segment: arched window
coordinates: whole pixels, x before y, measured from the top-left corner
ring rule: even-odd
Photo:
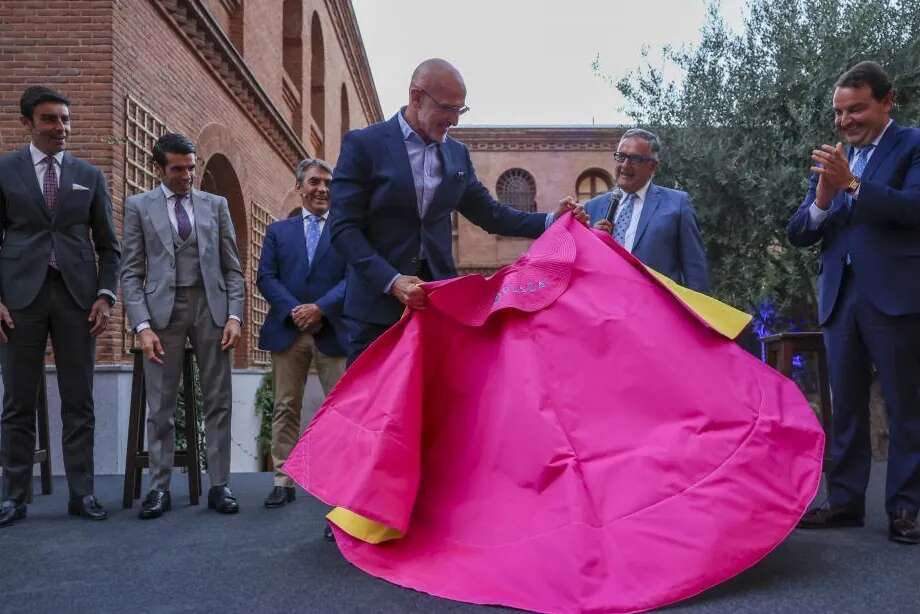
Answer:
[[[601,194],[608,192],[611,188],[613,184],[611,176],[607,172],[600,169],[589,169],[581,174],[576,183],[577,201],[583,202]]]
[[[340,135],[343,139],[345,135],[350,129],[350,114],[347,90],[346,86],[343,82],[341,89],[340,103],[341,119],[340,125],[341,129]]]
[[[526,212],[536,212],[536,185],[533,176],[525,170],[517,168],[505,171],[499,178],[496,185],[496,193],[499,201]]]
[[[318,13],[314,12],[312,17],[311,28],[311,101],[310,108],[312,116],[319,134],[312,140],[316,140],[316,156],[322,158],[324,154],[325,114],[325,54],[322,30]]]
[[[283,5],[282,29],[283,35],[282,57],[283,67],[283,86],[284,98],[291,110],[293,128],[298,135],[303,136],[303,115],[302,108],[303,86],[303,13],[302,0],[284,0]]]

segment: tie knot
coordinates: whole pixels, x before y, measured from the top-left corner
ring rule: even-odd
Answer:
[[[54,156],[50,155],[47,155],[41,162],[49,166],[52,166],[56,160]]]
[[[181,204],[184,198],[184,195],[179,194],[175,194],[174,196],[175,200],[175,205],[178,206]]]

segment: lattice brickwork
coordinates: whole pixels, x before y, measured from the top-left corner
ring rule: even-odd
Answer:
[[[155,172],[152,150],[157,139],[168,130],[167,125],[148,108],[135,98],[128,94],[125,105],[125,198],[153,189],[158,183],[158,178]],[[134,345],[134,333],[129,327],[128,318],[124,317],[123,349],[127,354]]]
[[[270,365],[270,352],[258,349],[258,339],[259,331],[266,318],[269,308],[267,300],[260,294],[256,285],[256,281],[260,262],[262,246],[269,226],[275,219],[268,210],[255,202],[251,202],[250,245],[250,283],[251,293],[249,321],[250,349],[250,364],[255,365]]]

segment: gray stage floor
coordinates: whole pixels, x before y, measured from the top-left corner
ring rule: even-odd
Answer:
[[[131,510],[120,509],[121,477],[98,477],[97,492],[112,514],[107,522],[95,523],[66,516],[66,485],[56,478],[54,495],[36,497],[26,521],[0,531],[0,613],[241,612],[464,612],[504,612],[502,608],[473,606],[435,598],[373,578],[345,562],[334,545],[322,539],[324,506],[302,493],[296,503],[274,511],[260,505],[272,482],[268,474],[235,475],[232,482],[243,508],[238,516],[221,516],[206,509],[206,500],[196,507],[189,506],[184,475],[176,473],[173,484],[174,510],[158,521],[137,520],[137,505]],[[694,599],[667,609],[672,612],[707,613],[769,612],[810,613],[920,612],[920,547],[900,546],[887,541],[881,494],[884,466],[874,467],[869,522],[867,528],[817,532],[796,531],[778,549],[752,569]]]

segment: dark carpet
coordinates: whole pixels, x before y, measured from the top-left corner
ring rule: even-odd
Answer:
[[[465,605],[400,588],[359,571],[343,560],[334,544],[322,540],[325,506],[301,492],[295,503],[273,511],[261,506],[272,480],[269,474],[236,474],[231,481],[242,506],[237,516],[223,516],[207,509],[205,497],[198,506],[189,506],[185,476],[177,472],[173,479],[174,510],[159,520],[137,520],[138,503],[130,510],[121,510],[121,476],[97,477],[97,493],[112,515],[108,521],[96,523],[66,515],[66,485],[62,478],[54,479],[55,494],[36,497],[26,520],[0,531],[0,613],[240,612],[433,612],[505,612],[502,608]],[[868,525],[864,528],[814,532],[796,531],[780,547],[755,567],[691,600],[667,608],[672,612],[713,613],[769,612],[809,613],[920,612],[920,548],[888,543],[882,502],[883,464],[873,469]]]

